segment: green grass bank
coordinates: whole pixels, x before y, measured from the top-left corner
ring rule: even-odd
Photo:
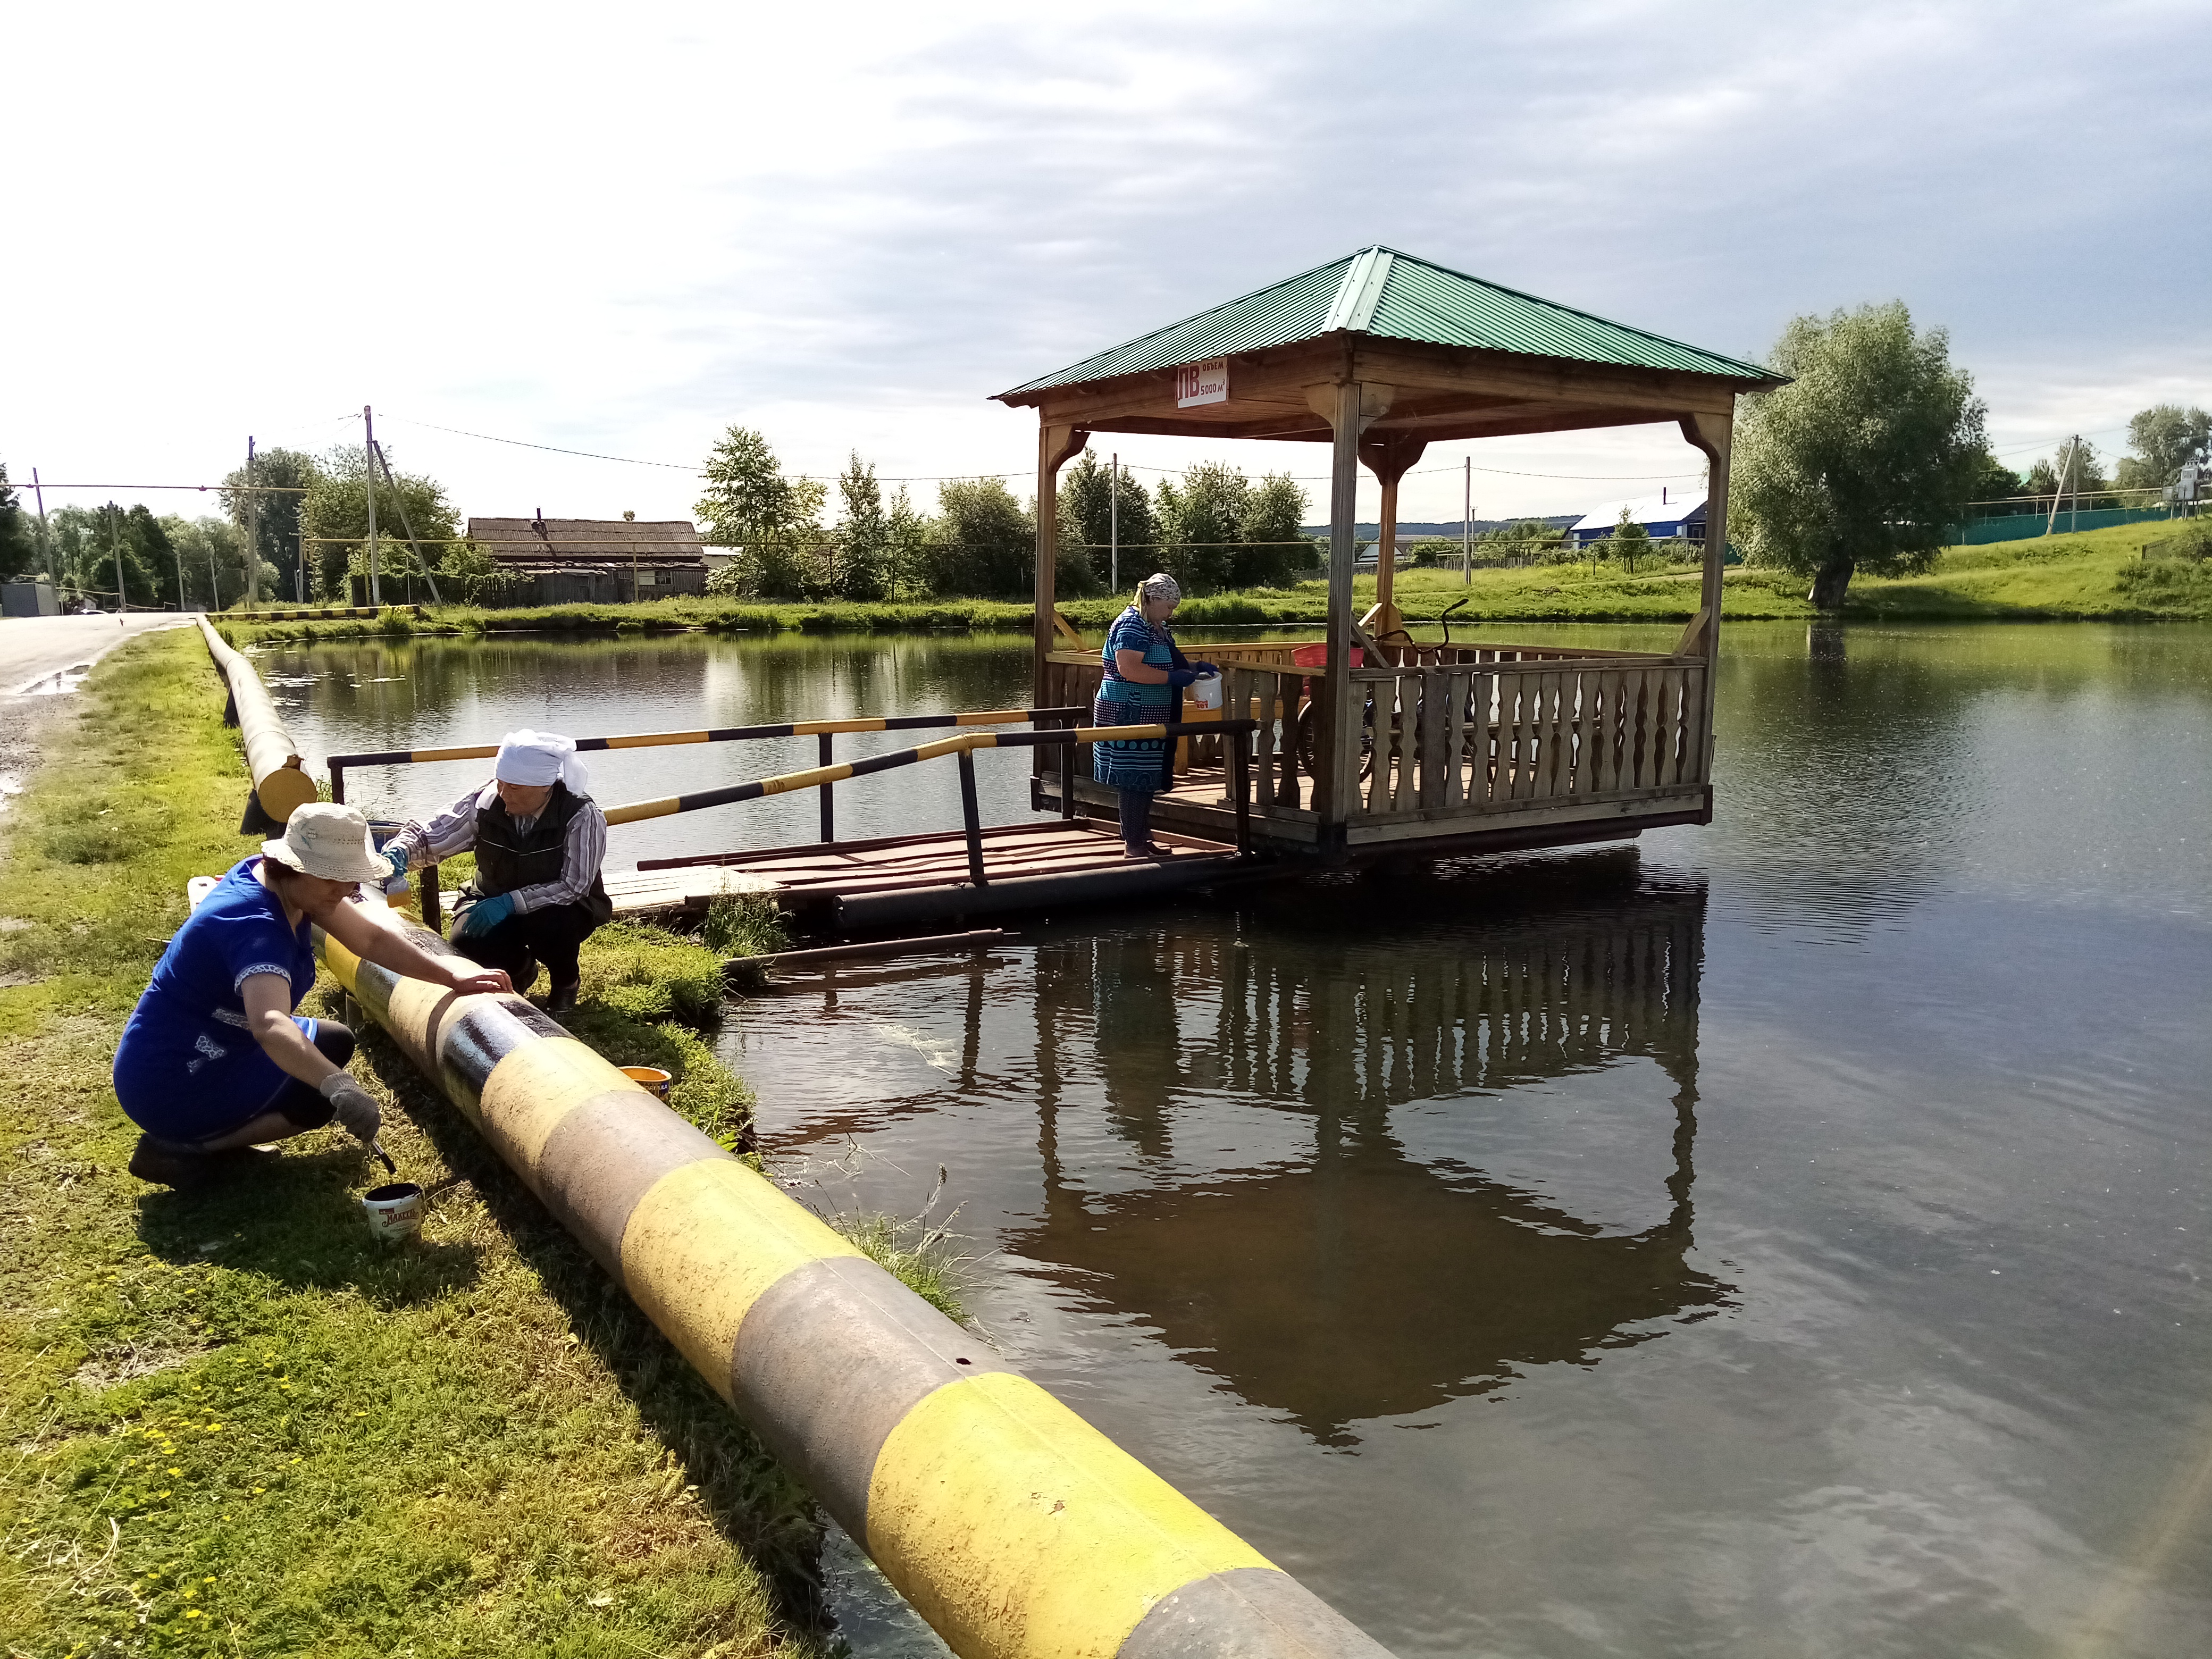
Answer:
[[[2212,565],[2185,560],[2140,561],[2137,550],[2180,528],[2147,524],[1946,550],[1929,574],[1901,579],[1860,578],[1852,582],[1845,615],[1874,620],[2212,620]],[[980,599],[875,604],[780,604],[683,597],[631,605],[571,605],[504,610],[447,607],[419,618],[394,610],[378,620],[224,623],[223,632],[239,643],[428,634],[726,632],[883,633],[1026,632],[1030,611],[1022,602]],[[1406,569],[1396,576],[1400,609],[1425,622],[1459,599],[1469,599],[1455,622],[1686,622],[1695,612],[1699,579],[1695,569],[1667,568],[1629,574],[1602,566],[1566,564],[1476,571],[1467,585],[1450,569]],[[1326,622],[1326,585],[1314,580],[1291,588],[1192,597],[1177,612],[1183,626],[1316,626]],[[1747,620],[1811,618],[1805,577],[1739,566],[1725,574],[1724,616]],[[1060,607],[1080,628],[1102,632],[1123,601],[1094,597],[1067,601]],[[1354,583],[1363,610],[1374,593],[1371,574]]]
[[[117,1108],[108,1078],[120,1028],[185,908],[184,884],[250,849],[234,832],[246,780],[204,649],[182,629],[115,652],[41,732],[45,760],[0,828],[0,1062],[12,1083],[0,1105],[0,1199],[10,1245],[0,1261],[0,1395],[10,1478],[0,1493],[0,1626],[16,1654],[730,1656],[827,1651],[817,1596],[820,1521],[811,1503],[657,1332],[372,1025],[354,1070],[390,1107],[385,1143],[433,1199],[420,1245],[389,1251],[368,1239],[355,1199],[380,1176],[337,1130],[296,1139],[265,1179],[186,1194],[144,1187],[124,1171],[137,1133]],[[720,1002],[720,957],[701,941],[630,927],[605,930],[587,948],[577,1032],[618,1062],[661,1065],[678,1075],[672,1103],[732,1146],[750,1133],[751,1100],[696,1030]],[[845,1224],[888,1255],[915,1255],[915,1241],[870,1217]],[[917,1280],[947,1255],[941,1245],[902,1267]]]

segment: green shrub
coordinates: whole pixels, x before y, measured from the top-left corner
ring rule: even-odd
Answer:
[[[949,1318],[958,1322],[965,1317],[962,1298],[963,1269],[969,1258],[961,1255],[945,1225],[929,1225],[921,1218],[904,1220],[878,1213],[860,1213],[831,1217],[831,1225],[866,1255]]]
[[[693,1024],[711,1022],[718,1014],[723,994],[720,958],[696,940],[644,924],[616,922],[601,928],[592,936],[583,963],[581,996],[634,1019],[653,1021],[674,1019]]]

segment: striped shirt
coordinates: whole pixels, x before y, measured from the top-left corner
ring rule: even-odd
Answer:
[[[511,896],[518,914],[581,902],[604,865],[608,826],[602,810],[586,798],[567,827],[562,872],[557,880],[516,890]],[[475,846],[477,812],[497,801],[496,781],[467,793],[426,823],[410,821],[393,838],[392,843],[406,848],[410,870],[470,850]],[[537,819],[514,817],[517,830],[527,833]]]

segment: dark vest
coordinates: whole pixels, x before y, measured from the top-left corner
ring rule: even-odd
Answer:
[[[479,805],[476,818],[477,891],[485,897],[559,880],[563,869],[568,826],[590,802],[590,797],[573,794],[563,783],[556,782],[546,804],[526,833],[521,830],[495,793],[489,805]],[[599,926],[611,920],[613,909],[597,870],[581,904]]]

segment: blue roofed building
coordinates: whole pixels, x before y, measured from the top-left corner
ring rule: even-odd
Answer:
[[[1704,541],[1706,520],[1706,496],[1697,490],[1678,491],[1668,489],[1656,495],[1607,503],[1595,508],[1570,527],[1571,544],[1578,548],[1611,537],[1619,526],[1624,507],[1632,521],[1641,525],[1653,539],[1679,538],[1700,544]]]

